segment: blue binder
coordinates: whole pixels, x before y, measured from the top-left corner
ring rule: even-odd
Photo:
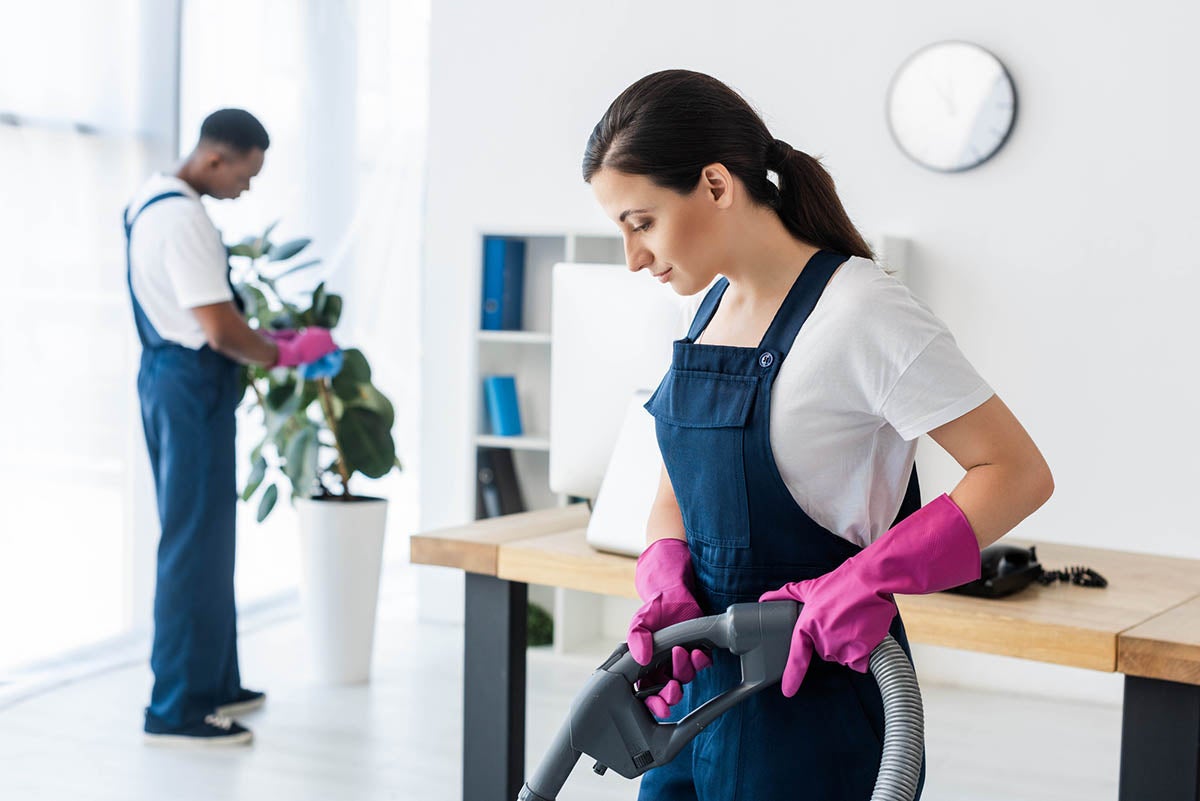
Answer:
[[[488,236],[484,238],[484,261],[483,266],[481,330],[520,330],[522,326],[525,259],[526,243],[521,239]]]
[[[514,377],[510,375],[498,375],[484,377],[484,388],[493,434],[505,436],[520,436],[523,431],[517,397]]]

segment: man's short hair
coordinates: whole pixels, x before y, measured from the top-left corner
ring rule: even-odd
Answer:
[[[266,130],[259,120],[250,113],[242,109],[228,108],[211,113],[202,123],[200,134],[201,141],[207,141],[227,146],[240,153],[246,153],[255,148],[266,150],[269,146],[270,141]]]

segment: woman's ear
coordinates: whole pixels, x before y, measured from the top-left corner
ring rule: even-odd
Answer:
[[[706,197],[710,197],[717,208],[729,208],[732,204],[732,193],[733,185],[732,176],[724,165],[719,163],[713,163],[703,168],[698,188],[705,192]]]

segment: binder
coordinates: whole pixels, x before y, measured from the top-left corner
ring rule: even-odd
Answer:
[[[490,423],[494,434],[505,436],[520,436],[523,430],[518,403],[514,377],[510,375],[495,375],[484,377],[484,388]]]
[[[480,448],[477,455],[478,474],[477,479],[477,518],[492,517],[523,512],[527,509],[521,490],[510,449]]]
[[[495,484],[494,473],[490,465],[490,459],[481,452],[478,458],[476,519],[496,517],[502,515],[499,491]]]
[[[526,244],[523,239],[488,236],[484,238],[484,255],[482,289],[481,330],[521,330],[523,317],[523,299]]]

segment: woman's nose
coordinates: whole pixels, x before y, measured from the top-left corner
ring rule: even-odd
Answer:
[[[628,269],[632,272],[636,272],[650,264],[652,259],[644,248],[631,248],[627,243],[625,251],[625,255]]]

